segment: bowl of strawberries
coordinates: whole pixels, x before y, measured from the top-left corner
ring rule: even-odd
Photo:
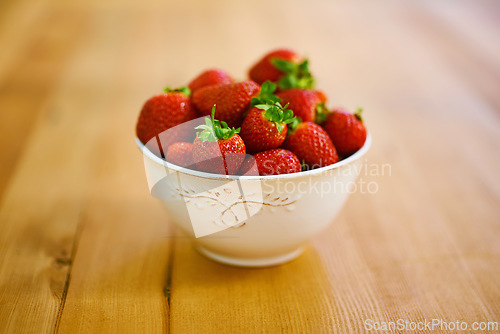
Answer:
[[[194,240],[194,245],[200,253],[213,260],[234,266],[259,267],[284,263],[300,255],[305,243],[330,225],[351,192],[361,169],[362,157],[370,148],[371,138],[362,121],[361,110],[351,113],[343,109],[328,109],[326,94],[314,88],[314,78],[309,70],[308,61],[290,49],[278,49],[267,54],[250,68],[248,80],[235,81],[229,73],[219,69],[210,69],[202,72],[185,87],[177,89],[166,88],[163,93],[151,97],[142,108],[136,125],[137,143],[143,154],[147,180],[151,194],[162,202],[169,214],[169,219]]]

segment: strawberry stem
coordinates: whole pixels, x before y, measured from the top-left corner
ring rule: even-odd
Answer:
[[[239,133],[241,128],[230,128],[226,122],[217,120],[215,118],[215,113],[216,105],[212,106],[211,118],[205,118],[205,125],[198,125],[195,129],[203,131],[197,132],[196,136],[203,142],[209,141],[214,142],[219,140],[217,139],[227,139],[231,138],[234,134]]]
[[[309,170],[309,168],[304,159],[303,161],[302,159],[301,164],[301,171],[305,171]]]
[[[355,118],[359,120],[361,122],[363,122],[363,119],[361,113],[362,115],[363,109],[358,107],[355,112],[354,114]]]
[[[325,104],[326,103],[318,103],[316,106],[315,111],[316,115],[315,116],[315,122],[318,124],[320,124],[324,122],[328,116],[330,112],[327,108]]]
[[[176,92],[180,92],[183,93],[189,97],[191,94],[191,93],[190,89],[186,86],[181,86],[183,87],[173,89],[167,86],[167,87],[164,88],[164,93]]]
[[[273,104],[282,100],[274,94],[275,91],[277,87],[276,84],[269,81],[267,81],[262,84],[261,89],[258,96],[251,99],[251,107],[253,107],[259,104]]]

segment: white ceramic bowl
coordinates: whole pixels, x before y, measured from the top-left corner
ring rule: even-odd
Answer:
[[[351,156],[333,165],[299,173],[271,176],[229,176],[212,174],[185,169],[167,162],[154,155],[137,139],[137,144],[143,153],[146,173],[152,194],[161,200],[169,214],[169,218],[183,231],[194,239],[196,248],[204,255],[216,261],[236,266],[257,267],[274,265],[286,262],[302,254],[303,244],[328,227],[333,221],[349,195],[362,168],[362,157],[368,150],[371,144],[371,137],[369,133],[365,143],[360,150]]]

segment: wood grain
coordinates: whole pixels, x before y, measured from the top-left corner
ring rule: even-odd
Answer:
[[[8,16],[15,24],[9,25],[10,29],[3,29],[0,38],[0,43],[10,47],[4,47],[0,60],[0,85],[1,89],[0,102],[0,130],[2,134],[2,141],[0,147],[2,154],[0,168],[0,190],[5,188],[28,139],[32,128],[38,119],[37,115],[46,103],[51,94],[57,79],[65,64],[81,38],[84,28],[81,15],[75,15],[70,18],[61,12],[43,8],[30,8],[28,15],[32,21],[24,22],[19,22],[14,19],[26,12],[18,10],[11,14],[7,9]],[[19,40],[18,31],[25,32],[27,38]],[[22,3],[20,7],[24,7],[28,4]]]
[[[500,154],[500,5],[493,0],[396,2],[290,1],[171,1],[123,2],[25,0],[0,3],[0,231],[0,333],[150,332],[155,333],[251,333],[262,332],[325,333],[365,333],[364,321],[429,320],[437,318],[447,321],[500,321],[500,218]],[[248,66],[266,51],[288,45],[308,54],[319,86],[328,94],[331,106],[360,107],[374,139],[361,180],[377,190],[355,192],[330,228],[310,243],[304,255],[287,265],[263,269],[240,269],[219,265],[199,255],[184,236],[174,229],[167,215],[148,193],[141,156],[133,140],[136,116],[143,102],[167,85],[180,86],[206,67],[221,67],[244,79]]]

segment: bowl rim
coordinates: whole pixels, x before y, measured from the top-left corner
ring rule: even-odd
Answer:
[[[372,143],[372,138],[370,132],[367,131],[367,136],[364,144],[360,149],[350,156],[331,165],[307,171],[303,171],[296,173],[273,175],[259,176],[261,175],[228,175],[216,174],[198,171],[178,166],[168,162],[160,158],[153,153],[136,137],[136,143],[144,155],[157,164],[184,174],[195,176],[208,179],[229,180],[261,180],[284,179],[290,179],[299,178],[305,176],[311,176],[324,173],[330,170],[336,169],[355,161],[362,157],[369,149]]]

